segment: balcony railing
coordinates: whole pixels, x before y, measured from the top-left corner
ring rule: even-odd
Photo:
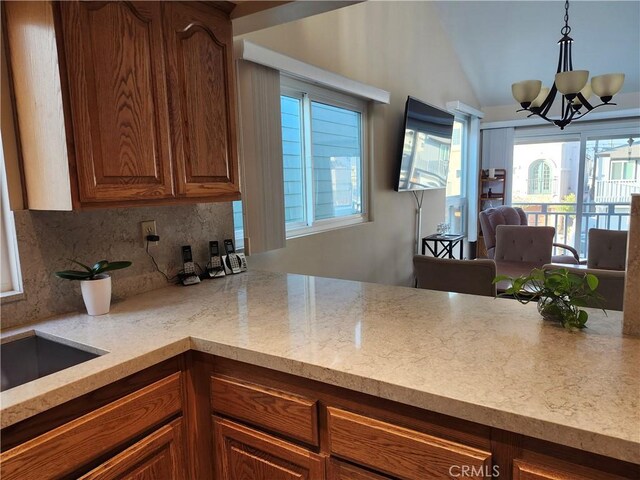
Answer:
[[[625,199],[629,199],[632,193],[640,193],[640,180],[635,179],[633,180],[598,180],[595,182],[594,203],[614,203],[624,202]]]
[[[588,244],[588,229],[597,228],[613,230],[628,230],[629,224],[630,204],[626,203],[582,203],[582,216],[578,219],[576,211],[577,205],[569,203],[516,203],[512,205],[523,208],[528,216],[528,225],[541,226],[553,226],[556,230],[555,242],[567,244],[576,248],[582,257],[586,255]],[[563,253],[559,251],[553,253]]]

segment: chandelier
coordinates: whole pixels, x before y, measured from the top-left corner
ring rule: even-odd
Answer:
[[[561,30],[562,37],[558,43],[560,47],[557,71],[554,82],[551,88],[543,87],[541,80],[527,80],[512,84],[512,94],[522,107],[518,112],[523,111],[531,112],[528,117],[536,115],[547,121],[556,125],[562,129],[572,121],[581,118],[595,108],[605,105],[617,105],[611,102],[614,95],[621,89],[624,82],[624,73],[607,74],[594,77],[588,83],[589,71],[585,70],[573,70],[572,57],[572,46],[573,40],[569,35],[571,28],[568,24],[569,20],[569,1],[565,0],[565,7],[564,26]],[[549,112],[559,91],[562,99],[560,118],[550,118]],[[599,97],[602,103],[593,105],[588,102],[592,92]]]

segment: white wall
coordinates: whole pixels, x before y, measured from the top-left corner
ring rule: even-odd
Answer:
[[[412,258],[415,234],[415,201],[412,194],[393,192],[393,181],[398,153],[406,97],[410,95],[444,108],[446,101],[458,100],[475,107],[480,107],[442,28],[433,5],[427,2],[367,2],[250,34],[243,38],[314,65],[381,88],[391,92],[391,105],[375,105],[371,112],[373,138],[371,192],[371,222],[364,224],[287,241],[286,248],[250,257],[250,267],[391,284],[410,285],[412,280]],[[423,235],[434,232],[436,225],[444,219],[445,190],[424,192]]]

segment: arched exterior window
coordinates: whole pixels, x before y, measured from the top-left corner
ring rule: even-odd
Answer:
[[[548,162],[542,159],[534,161],[529,167],[528,186],[528,194],[548,194],[552,193],[552,183],[551,168]]]

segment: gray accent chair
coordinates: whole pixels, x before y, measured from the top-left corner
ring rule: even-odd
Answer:
[[[543,267],[544,270],[555,270],[561,268],[566,268],[571,272],[581,276],[590,273],[594,275],[598,278],[599,282],[596,292],[600,294],[603,298],[602,302],[589,301],[588,306],[594,308],[604,308],[607,310],[615,310],[622,311],[623,309],[625,278],[625,271],[584,268],[577,268],[569,265],[565,266],[560,266],[556,264],[550,264]]]
[[[494,259],[496,264],[498,274],[513,277],[526,275],[535,268],[541,268],[552,261],[553,239],[555,235],[555,228],[543,226],[498,225],[496,229],[496,243]],[[500,293],[510,287],[510,282],[506,280],[497,284],[497,289]]]
[[[488,258],[495,258],[495,250],[497,241],[496,236],[496,230],[499,225],[513,225],[528,226],[528,221],[526,213],[521,207],[501,206],[494,208],[490,208],[480,212],[479,217],[480,223]],[[562,248],[571,252],[571,255],[557,255],[551,257],[554,263],[580,264],[579,256],[576,250],[572,247],[564,244],[556,243],[552,243],[552,246]]]
[[[588,268],[622,271],[626,269],[626,259],[628,232],[591,228],[588,233],[588,239],[589,237],[587,264]]]
[[[496,297],[496,287],[492,282],[496,275],[496,265],[494,261],[489,259],[463,260],[430,257],[416,254],[413,259],[414,267],[418,288]]]

